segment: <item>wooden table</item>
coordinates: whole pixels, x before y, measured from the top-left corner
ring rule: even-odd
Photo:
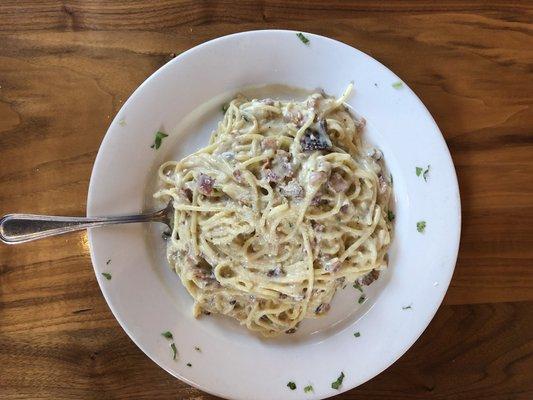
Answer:
[[[0,5],[0,213],[21,212],[74,215],[85,214],[87,188],[93,162],[109,122],[133,90],[148,76],[174,56],[206,40],[239,31],[269,28],[284,28],[314,32],[344,41],[380,60],[405,80],[430,110],[444,134],[456,166],[460,184],[463,212],[463,231],[457,268],[444,303],[422,337],[398,362],[366,384],[338,397],[344,399],[533,399],[533,69],[533,3],[525,1],[453,1],[363,2],[233,1],[26,1],[3,0]],[[106,305],[93,274],[84,232],[14,247],[0,246],[0,399],[215,399],[174,379],[146,357],[123,332]]]

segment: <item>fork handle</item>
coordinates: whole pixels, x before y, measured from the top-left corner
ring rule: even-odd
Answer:
[[[7,244],[15,244],[22,243],[34,240],[89,228],[115,224],[145,222],[154,220],[154,214],[147,214],[109,217],[70,217],[52,216],[29,214],[9,214],[4,216],[0,220],[0,241]]]

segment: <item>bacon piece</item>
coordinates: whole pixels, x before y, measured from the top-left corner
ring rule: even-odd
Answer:
[[[271,137],[267,137],[261,140],[261,147],[264,151],[265,150],[271,149],[275,151],[277,148],[277,140]]]
[[[341,193],[346,191],[349,187],[349,183],[337,172],[336,172],[331,175],[331,176],[328,182],[328,186],[333,192],[337,193]]]
[[[384,194],[387,191],[388,187],[388,183],[384,177],[384,176],[380,174],[378,178],[379,188],[379,192],[380,194]]]
[[[285,185],[280,188],[281,191],[284,196],[294,198],[302,198],[304,195],[304,188],[294,179],[290,181]]]
[[[242,183],[244,182],[244,178],[242,176],[242,171],[238,169],[237,169],[233,171],[233,176],[238,183]]]
[[[206,196],[210,196],[212,194],[213,188],[215,181],[214,179],[205,174],[201,173],[198,178],[198,191],[202,194]]]
[[[379,278],[380,273],[379,271],[374,269],[361,278],[361,283],[364,285],[369,285]]]
[[[284,122],[288,123],[292,123],[298,128],[302,126],[303,124],[304,117],[300,110],[292,110],[288,111],[288,110],[284,112],[283,117]]]
[[[326,172],[321,171],[318,171],[310,173],[309,178],[309,183],[313,186],[319,186],[327,180],[327,176]]]
[[[193,197],[193,193],[191,189],[189,188],[182,188],[179,193],[181,193],[179,194],[190,202],[192,202]]]

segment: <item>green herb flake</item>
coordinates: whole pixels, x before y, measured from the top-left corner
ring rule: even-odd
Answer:
[[[185,364],[189,367],[192,367],[192,364],[190,363]]]
[[[402,310],[405,310],[412,309],[412,305],[411,304],[407,306],[402,306]]]
[[[224,103],[221,108],[222,113],[225,114],[229,108],[229,103]]]
[[[420,176],[423,171],[423,168],[421,167],[416,167],[415,169],[417,177],[418,176]]]
[[[345,375],[342,371],[339,377],[338,377],[336,381],[332,382],[331,387],[334,389],[338,390],[342,384],[343,380],[345,376]]]
[[[167,331],[160,334],[167,339],[173,339],[173,336],[171,332],[169,331]]]
[[[109,259],[106,261],[106,265],[109,265],[111,263],[111,259]]]
[[[391,187],[393,184],[393,176],[394,175],[390,174],[390,181]]]
[[[197,352],[201,352],[201,351],[200,347],[196,347],[198,346],[194,347],[194,348]]]
[[[303,43],[306,45],[309,45],[310,42],[308,38],[300,32],[296,34],[297,36],[301,41]]]
[[[397,90],[402,88],[403,86],[403,82],[399,81],[398,81],[394,83],[393,82],[392,86],[394,89],[398,89]]]
[[[361,336],[360,332],[355,332],[354,335],[356,337],[360,337]]]
[[[126,122],[124,118],[123,118],[119,120],[119,125],[122,127],[126,126]]]
[[[104,272],[102,274],[107,280],[111,280],[112,276],[110,273]]]
[[[313,386],[311,385],[307,385],[309,386],[304,387],[304,392],[307,393],[314,392]]]
[[[358,302],[360,304],[364,303],[365,299],[366,301],[366,296],[363,294],[359,297]]]
[[[387,213],[387,218],[391,223],[395,218],[395,214],[390,210],[388,210]]]
[[[426,226],[426,222],[424,221],[420,221],[416,223],[417,231],[420,233],[424,233]]]
[[[291,390],[295,390],[296,389],[296,385],[295,383],[291,381],[292,382],[288,382],[287,385],[287,387],[291,389]]]
[[[353,287],[361,292],[363,292],[363,290],[359,282],[355,281],[357,282],[354,282]]]
[[[162,143],[162,140],[167,137],[168,137],[168,135],[160,131],[157,131],[156,136],[155,134],[154,144],[151,145],[151,148],[158,149],[159,149]]]
[[[172,352],[173,356],[173,360],[175,360],[177,356],[177,349],[175,343],[171,343],[170,347],[171,347]]]
[[[427,181],[428,175],[430,170],[430,166],[429,164],[422,174],[424,181],[428,182]]]

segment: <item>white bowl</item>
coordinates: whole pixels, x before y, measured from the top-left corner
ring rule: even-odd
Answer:
[[[404,83],[399,89],[392,85],[401,80],[384,66],[364,53],[337,41],[307,33],[308,46],[301,42],[293,31],[272,31],[247,32],[223,37],[198,46],[178,56],[149,77],[127,101],[112,122],[100,148],[91,177],[87,210],[88,216],[136,213],[156,206],[151,197],[155,187],[157,166],[169,159],[178,159],[205,144],[217,120],[221,118],[220,105],[242,88],[267,84],[279,84],[308,89],[322,88],[329,94],[340,95],[350,81],[355,83],[354,93],[348,102],[368,123],[365,137],[383,151],[387,165],[394,178],[395,230],[388,273],[366,290],[368,299],[361,307],[358,303],[359,292],[350,285],[337,293],[332,309],[326,317],[303,323],[298,333],[271,340],[261,339],[227,318],[212,316],[196,320],[191,315],[192,301],[176,275],[169,270],[165,256],[165,244],[160,236],[164,226],[139,224],[93,229],[89,233],[92,261],[102,291],[114,315],[132,340],[155,362],[174,376],[209,393],[232,399],[322,399],[350,389],[377,375],[407,351],[427,326],[441,303],[453,273],[460,238],[460,202],[457,181],[452,161],[440,131],[424,105]],[[170,133],[158,151],[151,148],[157,129]],[[178,352],[177,360],[173,360],[169,341],[160,334],[171,330]],[[432,165],[426,181],[415,173],[415,167]],[[346,375],[339,391],[330,387],[342,371]],[[424,233],[417,232],[417,222],[424,220],[427,225]],[[287,388],[288,381],[296,382],[297,390]],[[303,387],[313,385],[314,392],[304,393]],[[104,278],[101,272],[111,272],[112,280]],[[278,86],[273,93],[287,97]]]

